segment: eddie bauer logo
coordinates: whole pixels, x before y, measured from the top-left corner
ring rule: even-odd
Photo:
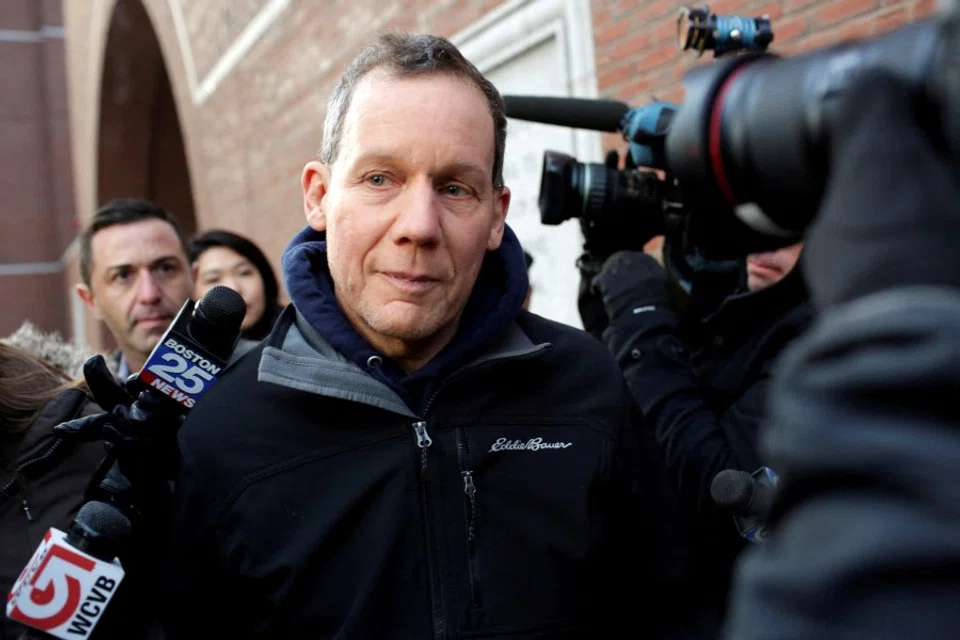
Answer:
[[[534,438],[526,441],[516,440],[509,440],[506,438],[500,438],[491,445],[489,452],[510,451],[538,451],[548,449],[565,449],[573,445],[569,442],[543,442],[543,438]]]

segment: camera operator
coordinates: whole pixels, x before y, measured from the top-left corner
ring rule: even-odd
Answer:
[[[797,244],[773,252],[751,255],[736,269],[737,284],[725,286],[731,294],[721,298],[719,305],[705,300],[714,295],[715,283],[694,283],[691,300],[681,312],[672,301],[671,282],[663,267],[650,255],[637,251],[619,251],[607,258],[595,276],[586,268],[590,260],[580,261],[584,276],[579,303],[585,326],[615,353],[633,395],[662,446],[669,470],[680,487],[683,502],[696,521],[702,579],[700,596],[716,617],[715,628],[723,617],[733,561],[746,542],[739,536],[730,513],[720,511],[711,500],[710,485],[716,474],[728,467],[752,473],[763,464],[756,450],[757,432],[764,419],[771,366],[784,347],[807,327],[813,315],[801,273],[794,269],[803,244]],[[587,232],[587,249],[610,244],[597,236],[606,230],[596,226]]]
[[[960,588],[960,437],[957,392],[960,369],[960,200],[957,157],[947,158],[941,136],[931,135],[905,82],[885,73],[866,73],[845,95],[826,123],[831,144],[828,186],[816,220],[808,231],[803,267],[819,317],[815,326],[787,352],[771,390],[771,424],[762,437],[763,450],[782,475],[769,524],[774,528],[771,543],[745,554],[734,587],[728,637],[743,640],[755,638],[805,639],[868,638],[875,640],[956,638],[960,622],[956,599]]]

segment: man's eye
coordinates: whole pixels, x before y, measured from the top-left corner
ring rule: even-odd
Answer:
[[[462,197],[468,195],[468,191],[463,187],[459,185],[451,184],[443,187],[443,193],[450,196],[455,197]]]
[[[387,177],[382,174],[375,174],[367,177],[367,182],[373,186],[378,187],[387,185],[388,181]]]

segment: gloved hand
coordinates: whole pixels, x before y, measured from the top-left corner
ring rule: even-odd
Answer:
[[[91,394],[103,412],[63,423],[55,427],[54,431],[61,437],[89,442],[101,440],[109,443],[118,457],[133,451],[152,448],[159,442],[173,441],[184,416],[170,409],[167,403],[154,394],[143,392],[135,400],[114,378],[101,355],[90,357],[84,365],[84,377]]]
[[[921,126],[921,119],[907,85],[887,72],[871,71],[858,78],[827,117],[827,128],[830,138],[831,168],[820,212],[807,233],[802,266],[815,304],[822,309],[887,289],[913,285],[939,285],[960,288],[960,158],[947,158]]]
[[[56,426],[53,430],[63,438],[85,441],[105,441],[108,454],[104,464],[91,481],[87,494],[88,499],[101,499],[118,505],[131,519],[137,519],[142,513],[165,500],[169,491],[168,480],[171,476],[176,459],[177,445],[176,434],[185,416],[174,411],[154,393],[142,392],[136,400],[114,379],[102,356],[91,357],[84,365],[84,376],[91,394],[104,412],[69,421]]]
[[[593,280],[592,284],[601,297],[606,314],[611,324],[615,324],[626,316],[635,315],[652,307],[659,308],[670,308],[670,295],[667,274],[654,257],[640,251],[622,251],[614,254],[604,263],[600,272]]]

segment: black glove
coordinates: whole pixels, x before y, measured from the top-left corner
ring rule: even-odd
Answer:
[[[831,169],[821,210],[807,234],[802,263],[814,303],[821,309],[890,288],[914,285],[960,286],[960,175],[957,158],[948,159],[921,127],[921,117],[916,110],[916,102],[907,86],[889,73],[871,70],[855,81],[826,120],[831,143]]]
[[[622,251],[614,254],[605,262],[600,272],[593,280],[592,284],[601,297],[605,312],[611,324],[615,324],[625,317],[658,308],[670,308],[670,291],[666,273],[654,257],[640,251]]]
[[[115,380],[101,355],[90,357],[84,365],[84,377],[91,394],[104,412],[69,421],[56,426],[53,430],[61,437],[89,442],[106,441],[119,458],[126,453],[152,449],[159,443],[166,443],[173,440],[184,416],[170,409],[168,403],[154,394],[143,391],[136,400]]]
[[[101,468],[91,481],[87,494],[87,499],[99,499],[116,504],[134,520],[146,509],[164,499],[169,490],[168,480],[171,476],[176,460],[177,445],[176,434],[184,418],[154,393],[142,392],[136,401],[114,378],[101,355],[90,358],[84,365],[84,376],[91,395],[105,411],[57,425],[54,430],[60,437],[88,442],[105,441],[108,456]]]

